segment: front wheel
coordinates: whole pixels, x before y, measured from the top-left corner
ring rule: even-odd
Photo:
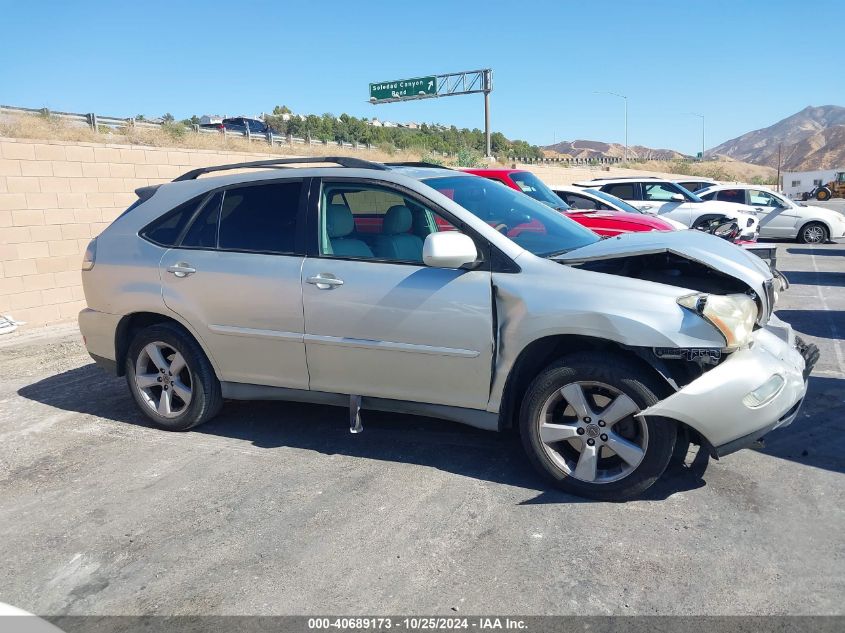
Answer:
[[[221,388],[213,368],[199,345],[183,328],[174,324],[160,324],[145,328],[135,335],[130,345],[126,361],[126,379],[131,392],[141,410],[157,425],[167,430],[182,431],[196,426],[212,418],[222,406]]]
[[[831,191],[826,188],[820,188],[816,193],[816,199],[819,201],[825,201],[831,198]]]
[[[799,238],[801,242],[808,244],[823,244],[827,242],[829,237],[827,229],[824,225],[818,222],[811,222],[804,226],[799,233]]]
[[[572,494],[606,501],[621,501],[638,495],[651,486],[665,471],[675,447],[677,428],[671,421],[637,416],[639,412],[658,402],[661,386],[651,374],[621,356],[585,353],[568,356],[550,366],[534,379],[523,402],[520,419],[520,429],[524,448],[535,467],[557,487]]]

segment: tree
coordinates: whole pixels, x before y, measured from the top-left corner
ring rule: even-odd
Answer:
[[[165,122],[170,123],[175,121],[175,117],[170,113],[168,112],[162,116],[162,120]]]

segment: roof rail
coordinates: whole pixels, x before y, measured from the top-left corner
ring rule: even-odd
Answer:
[[[352,157],[333,157],[313,157],[272,159],[222,165],[200,168],[187,172],[174,179],[173,182],[192,180],[196,179],[201,175],[209,173],[239,169],[258,168],[284,168],[288,165],[314,163],[333,163],[348,168],[355,168],[385,170],[389,169],[382,164]]]
[[[451,170],[452,168],[439,164],[421,161],[400,161],[398,162],[387,162],[383,164],[392,167],[410,167],[433,168],[447,169]]]

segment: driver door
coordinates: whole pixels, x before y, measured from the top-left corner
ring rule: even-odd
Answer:
[[[425,237],[433,231],[458,230],[447,220],[404,191],[352,179],[323,182],[315,221],[311,225],[313,246],[302,267],[302,289],[305,323],[305,347],[312,390],[481,409],[486,407],[489,397],[493,347],[492,288],[491,272],[483,266],[473,270],[426,267],[421,258]]]

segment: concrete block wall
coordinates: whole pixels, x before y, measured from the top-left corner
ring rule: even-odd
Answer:
[[[137,198],[133,192],[138,187],[168,181],[194,167],[272,157],[265,153],[245,153],[56,141],[36,141],[0,137],[0,314],[7,314],[31,328],[74,319],[84,305],[80,267],[82,255],[88,243]]]

